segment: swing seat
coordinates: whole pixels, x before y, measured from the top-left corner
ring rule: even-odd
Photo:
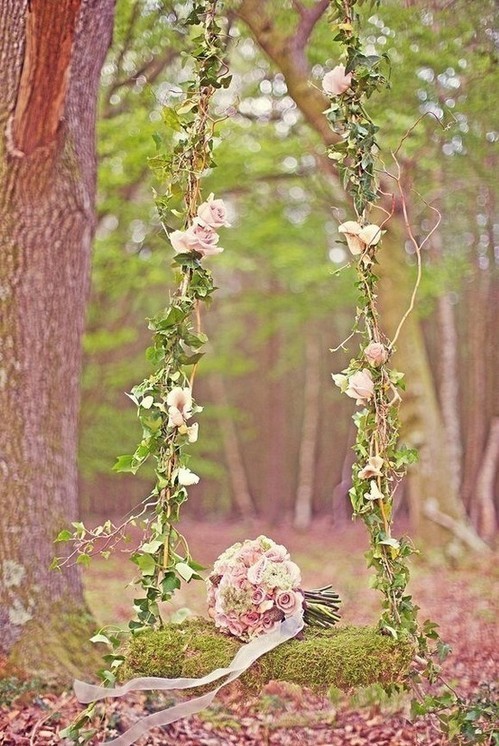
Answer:
[[[280,680],[304,686],[318,693],[326,693],[331,686],[344,691],[377,683],[385,687],[398,682],[407,671],[413,656],[413,647],[407,642],[396,641],[372,627],[344,626],[323,630],[306,626],[302,639],[293,639],[259,658],[241,678],[240,682],[249,693],[258,691],[271,680]],[[227,666],[242,644],[234,638],[221,634],[208,619],[193,618],[178,624],[168,624],[161,630],[147,630],[132,637],[126,646],[124,663],[118,671],[121,682],[138,676],[154,676],[167,678],[200,677],[218,668]]]

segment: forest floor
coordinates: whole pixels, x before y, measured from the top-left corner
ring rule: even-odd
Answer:
[[[409,719],[410,695],[401,694],[389,697],[375,687],[339,696],[319,697],[291,684],[270,682],[257,698],[243,697],[235,684],[219,694],[215,705],[197,715],[153,732],[136,743],[140,746],[167,746],[175,744],[190,746],[359,746],[431,746],[454,743],[441,734],[434,718]],[[443,563],[437,555],[413,561],[410,590],[420,609],[421,620],[430,618],[439,624],[441,637],[452,646],[452,653],[443,666],[443,676],[463,698],[475,697],[481,686],[496,686],[499,660],[497,618],[499,594],[498,564],[489,556]],[[270,528],[257,523],[243,525],[234,523],[213,524],[188,522],[182,524],[195,558],[209,567],[221,551],[235,541],[263,533],[286,545],[302,570],[304,588],[332,582],[342,597],[342,619],[349,624],[374,624],[379,612],[379,595],[369,588],[363,553],[367,547],[364,529],[359,525],[334,526],[325,522],[316,524],[308,533],[299,533],[286,526]],[[62,743],[59,733],[81,709],[70,691],[47,691],[31,681],[0,680],[0,746],[51,746]],[[99,624],[127,624],[131,609],[133,566],[121,556],[106,561],[97,559],[86,572],[87,598]],[[143,714],[162,707],[160,698],[141,694],[112,701],[102,709],[105,727],[89,744],[101,744],[103,732],[109,738],[125,729]],[[204,586],[195,582],[179,591],[173,610],[187,608],[198,615],[204,613]]]

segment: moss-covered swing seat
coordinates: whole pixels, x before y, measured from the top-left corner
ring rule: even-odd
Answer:
[[[398,641],[370,626],[340,626],[325,630],[305,627],[302,639],[292,639],[258,659],[239,681],[249,692],[258,692],[270,680],[280,680],[306,687],[323,694],[333,687],[345,691],[378,683],[384,687],[399,681],[406,673],[413,654],[412,644]],[[231,637],[221,634],[210,621],[195,617],[178,624],[168,624],[161,630],[147,630],[136,635],[130,640],[125,651],[125,661],[120,670],[120,680],[144,676],[153,676],[169,678],[188,677],[201,677],[215,669],[227,666],[243,643]]]

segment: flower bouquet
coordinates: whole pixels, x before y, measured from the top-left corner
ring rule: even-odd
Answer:
[[[262,634],[274,631],[284,619],[300,614],[306,624],[326,628],[334,625],[339,618],[338,611],[340,599],[330,586],[305,592],[301,587],[301,575],[299,567],[291,560],[287,549],[262,535],[256,539],[236,543],[222,553],[215,563],[213,569],[207,580],[208,592],[208,613],[220,630],[244,641],[248,641]]]

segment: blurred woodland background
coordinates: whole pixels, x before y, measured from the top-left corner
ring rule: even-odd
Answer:
[[[210,262],[219,291],[203,323],[212,343],[197,373],[195,397],[206,408],[200,419],[200,440],[193,449],[192,468],[203,477],[185,509],[192,519],[249,516],[306,527],[314,516],[330,516],[337,524],[349,519],[348,493],[354,428],[350,418],[354,406],[332,383],[330,374],[343,368],[356,349],[355,337],[331,354],[350,333],[356,301],[353,270],[336,228],[348,215],[344,190],[323,150],[330,133],[322,113],[328,103],[320,89],[321,76],[338,62],[326,18],[312,24],[299,2],[262,3],[246,0],[225,6],[230,28],[225,57],[234,77],[229,88],[217,94],[216,170],[205,181],[205,194],[214,191],[228,203],[233,230],[223,235],[224,254]],[[499,133],[494,129],[493,78],[494,64],[493,3],[387,2],[375,12],[364,6],[367,49],[388,54],[392,65],[392,88],[368,102],[373,118],[379,125],[384,167],[395,174],[391,151],[398,150],[413,231],[422,239],[440,212],[441,224],[423,251],[423,278],[415,310],[402,331],[394,364],[406,374],[408,384],[401,410],[405,441],[421,452],[398,496],[398,516],[411,518],[412,530],[439,546],[457,538],[476,548],[476,535],[492,541],[496,527],[499,444],[498,346],[495,341],[499,295],[497,234],[494,240]],[[145,319],[166,304],[175,282],[170,244],[158,220],[150,193],[162,190],[154,145],[166,151],[177,135],[168,107],[182,94],[178,84],[189,78],[190,31],[182,24],[187,4],[155,0],[119,0],[112,48],[103,67],[98,128],[99,170],[97,235],[93,257],[92,292],[86,333],[79,457],[81,504],[84,517],[125,514],[148,493],[147,470],[132,478],[110,472],[116,455],[132,451],[140,435],[134,407],[124,394],[150,370],[144,355],[150,336]],[[380,292],[386,332],[392,333],[409,304],[417,263],[400,215],[392,215],[384,242]]]

